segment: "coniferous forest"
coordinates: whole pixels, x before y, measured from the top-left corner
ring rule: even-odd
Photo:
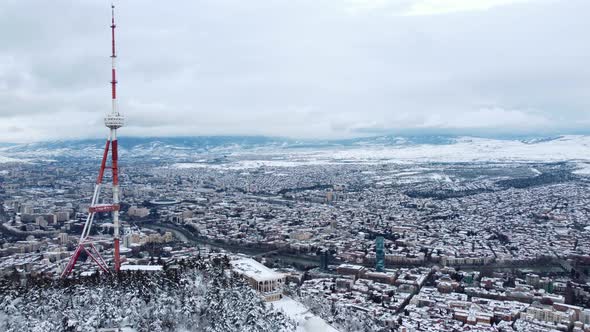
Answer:
[[[199,257],[178,261],[174,264],[165,265],[163,272],[122,272],[117,275],[96,274],[82,278],[78,276],[64,280],[57,280],[41,277],[27,279],[26,285],[20,284],[17,273],[0,280],[0,331],[10,332],[35,331],[94,331],[100,328],[118,327],[132,331],[205,331],[209,332],[244,331],[291,331],[295,328],[292,322],[281,313],[266,309],[264,303],[253,290],[229,270],[229,260],[225,257],[206,259]]]

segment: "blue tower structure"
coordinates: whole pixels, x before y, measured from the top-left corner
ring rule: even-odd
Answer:
[[[376,271],[380,272],[384,272],[385,268],[385,256],[384,241],[384,237],[382,236],[377,236],[376,239],[376,244],[375,248],[376,252]]]

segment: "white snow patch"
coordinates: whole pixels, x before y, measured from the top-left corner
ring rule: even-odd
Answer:
[[[210,164],[202,163],[176,163],[171,165],[172,168],[182,169],[199,168],[204,168],[212,166]]]
[[[453,182],[449,176],[444,174],[436,173],[432,173],[430,176],[432,180],[440,182],[444,182],[451,183]]]
[[[578,165],[577,163],[578,169],[573,172],[574,174],[583,175],[590,175],[590,164],[588,163],[579,163]]]
[[[337,159],[381,159],[425,161],[458,162],[491,161],[553,161],[576,160],[590,160],[590,136],[564,136],[559,139],[533,144],[528,144],[520,141],[477,138],[459,138],[455,144],[439,145],[425,145],[405,146],[398,148],[387,147],[343,150],[330,153],[332,158]]]
[[[119,270],[126,271],[162,271],[162,266],[160,265],[122,265]]]
[[[27,163],[27,161],[19,159],[11,158],[12,157],[1,156],[0,154],[0,163]]]
[[[281,300],[269,303],[273,306],[276,311],[281,311],[297,323],[297,332],[338,332],[338,331],[321,318],[310,312],[309,309],[299,302],[285,296]]]
[[[397,176],[408,176],[421,174],[420,172],[412,171],[408,171],[404,172],[400,172],[395,174]]]

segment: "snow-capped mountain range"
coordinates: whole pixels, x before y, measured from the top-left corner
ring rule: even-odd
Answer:
[[[424,162],[529,161],[590,161],[590,136],[577,135],[550,137],[536,137],[524,139],[504,138],[489,138],[454,136],[387,136],[334,140],[299,140],[284,138],[249,136],[177,137],[157,138],[120,137],[120,147],[122,158],[135,159],[154,159],[171,163],[182,162],[193,162],[230,157],[234,159],[314,162],[377,162],[392,161],[409,162],[413,161]],[[104,139],[85,139],[83,140],[51,141],[25,144],[6,144],[0,147],[0,162],[9,162],[49,160],[68,158],[97,159],[102,155]]]

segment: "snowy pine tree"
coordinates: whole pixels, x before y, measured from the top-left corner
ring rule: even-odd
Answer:
[[[239,279],[230,277],[226,271],[228,262],[223,259],[208,260],[192,259],[179,264],[179,268],[151,274],[140,272],[122,272],[118,276],[96,275],[86,278],[76,278],[64,280],[34,279],[28,282],[28,288],[22,288],[8,279],[0,279],[0,331],[12,332],[33,331],[94,331],[99,328],[116,327],[130,327],[138,331],[208,331],[212,332],[243,331],[294,331],[294,324],[282,314],[266,310],[264,303],[255,292]]]

